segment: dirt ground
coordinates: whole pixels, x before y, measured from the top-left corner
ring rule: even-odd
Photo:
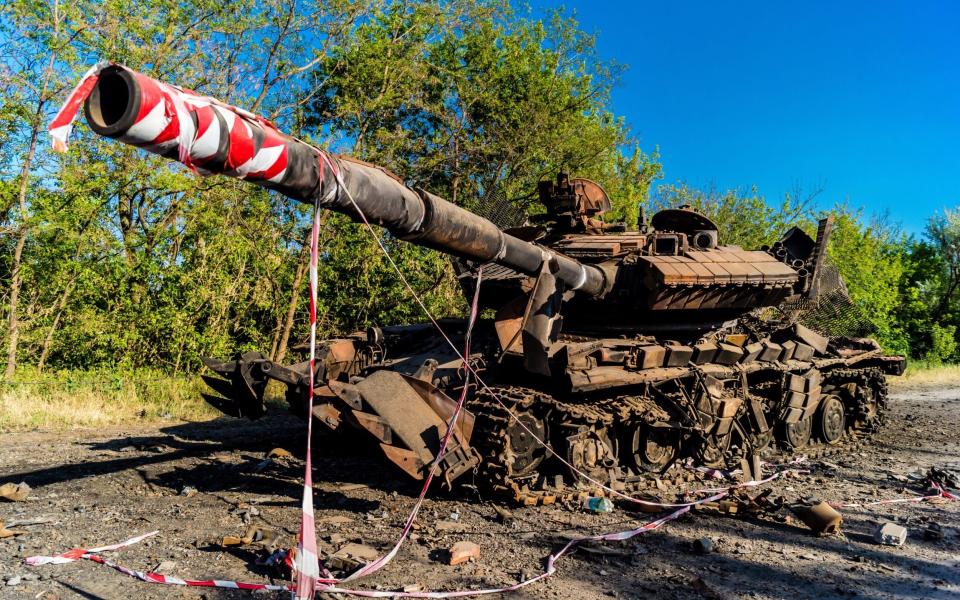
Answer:
[[[247,521],[282,532],[282,545],[293,546],[298,526],[302,462],[296,458],[261,466],[267,451],[278,446],[303,453],[303,423],[281,412],[255,423],[225,419],[136,430],[106,430],[60,433],[10,433],[0,436],[0,483],[26,481],[34,490],[26,502],[0,504],[0,520],[11,521],[47,517],[51,522],[25,527],[26,535],[0,540],[0,598],[245,598],[248,592],[150,585],[88,561],[40,567],[22,566],[23,557],[113,543],[156,528],[160,535],[112,555],[124,565],[144,571],[166,561],[170,573],[181,577],[268,581],[269,569],[255,564],[260,552],[253,548],[221,548],[217,542],[225,535],[242,535]],[[514,594],[524,598],[563,598],[956,598],[960,592],[960,503],[890,504],[869,509],[844,509],[843,535],[819,538],[797,523],[692,512],[656,531],[623,542],[591,546],[561,560],[556,575]],[[469,490],[453,494],[430,493],[413,537],[391,565],[358,584],[369,589],[394,590],[417,584],[433,591],[503,586],[541,572],[545,557],[574,535],[630,529],[653,517],[619,506],[613,513],[596,515],[574,507],[510,508],[515,518],[502,523],[489,500]],[[806,462],[811,473],[773,481],[774,494],[793,499],[813,495],[829,501],[867,501],[908,496],[924,486],[908,477],[934,466],[960,462],[960,386],[942,384],[894,389],[890,419],[882,432],[868,441],[853,441]],[[418,490],[371,452],[359,454],[322,439],[315,453],[318,538],[323,553],[355,540],[384,551],[394,542]],[[906,525],[910,536],[903,547],[879,546],[872,541],[872,531],[884,520]],[[444,550],[460,539],[479,543],[482,553],[478,561],[451,567],[444,563]],[[943,540],[926,540],[922,532],[929,521],[943,526]],[[711,538],[716,551],[698,555],[691,545],[697,538]],[[694,488],[703,484],[685,481],[666,485]],[[332,516],[346,517],[340,525],[323,522]]]

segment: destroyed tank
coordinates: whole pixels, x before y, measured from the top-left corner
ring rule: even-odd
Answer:
[[[449,254],[468,302],[478,290],[479,311],[494,316],[475,323],[469,362],[481,379],[467,378],[461,358],[468,326],[467,319],[440,319],[441,334],[433,324],[386,325],[317,343],[313,418],[333,430],[366,437],[408,476],[421,480],[434,463],[447,486],[473,482],[528,504],[554,501],[574,490],[631,489],[679,462],[723,469],[743,468],[745,478],[759,477],[759,455],[770,447],[791,451],[817,444],[836,444],[850,434],[868,434],[882,423],[886,399],[885,376],[903,374],[905,358],[885,355],[874,340],[814,331],[804,309],[844,295],[842,283],[825,258],[832,220],[821,220],[815,239],[795,227],[770,247],[752,250],[721,244],[723,234],[708,217],[687,207],[661,210],[636,231],[600,219],[612,206],[601,185],[564,174],[539,184],[539,199],[547,212],[522,226],[504,229],[423,189],[412,189],[382,168],[326,152],[277,131],[269,122],[237,108],[160,83],[124,67],[110,64],[94,72],[84,110],[91,129],[206,171],[240,177],[291,198],[383,227],[397,238]],[[264,414],[264,395],[269,380],[282,383],[292,409],[306,417],[310,361],[282,366],[253,351],[228,360],[206,359],[212,404],[230,416],[256,418]],[[468,400],[445,455],[436,456],[463,387]]]

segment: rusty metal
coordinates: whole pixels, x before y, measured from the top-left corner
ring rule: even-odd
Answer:
[[[472,337],[475,352],[470,366],[481,374],[487,387],[466,383],[464,364],[429,324],[378,327],[319,344],[315,377],[320,398],[312,416],[334,430],[351,426],[380,446],[387,458],[414,479],[436,462],[447,485],[475,470],[474,480],[528,504],[546,504],[584,491],[583,473],[614,488],[636,483],[687,458],[719,467],[744,467],[745,476],[758,476],[758,455],[773,442],[787,449],[841,441],[850,429],[865,434],[882,425],[886,394],[885,375],[903,374],[904,358],[885,355],[873,340],[828,335],[799,324],[796,307],[814,304],[827,286],[831,295],[844,290],[836,272],[825,285],[826,251],[833,222],[821,220],[815,240],[796,227],[768,247],[752,250],[724,244],[723,234],[709,218],[687,207],[659,211],[637,231],[607,218],[613,202],[598,183],[561,174],[536,188],[545,211],[507,230],[426,190],[407,187],[402,179],[375,165],[332,155],[276,131],[262,119],[224,105],[216,106],[244,120],[255,140],[267,135],[286,155],[285,170],[270,179],[253,177],[253,182],[290,197],[384,227],[399,239],[447,253],[468,299],[481,284],[480,309],[495,318],[478,322]],[[292,410],[305,417],[309,362],[278,366],[256,352],[225,361],[208,359],[209,401],[229,415],[255,418],[264,413],[263,395],[270,379],[285,385]],[[157,83],[122,66],[105,68],[85,107],[93,131],[136,145],[131,129],[144,91]],[[214,157],[200,166],[209,172],[247,177],[228,165],[232,140],[222,133]],[[451,447],[443,457],[436,456],[457,396],[467,393],[467,409],[452,434]],[[462,347],[467,324],[460,318],[440,321],[455,346]],[[147,147],[171,158],[175,146]],[[574,472],[559,464],[558,455],[576,467]],[[475,275],[482,264],[483,282]]]
[[[826,502],[820,502],[813,505],[806,505],[800,504],[790,506],[790,510],[813,531],[822,535],[827,535],[839,532],[842,524],[842,515]]]

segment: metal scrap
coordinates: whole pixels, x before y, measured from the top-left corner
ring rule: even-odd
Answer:
[[[352,570],[358,567],[376,560],[380,554],[374,547],[359,543],[348,543],[340,548],[327,559],[326,563],[329,568],[345,571]]]
[[[221,538],[220,545],[224,547],[237,546],[244,546],[251,545],[256,543],[271,551],[277,548],[280,544],[280,532],[252,525],[247,528],[242,536],[225,536]]]
[[[795,504],[789,506],[790,510],[805,524],[816,533],[823,535],[833,534],[839,532],[842,522],[842,515],[826,502],[822,501],[814,504]]]

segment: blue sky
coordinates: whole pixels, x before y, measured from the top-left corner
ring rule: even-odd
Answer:
[[[722,188],[755,186],[772,202],[799,185],[806,190],[821,188],[820,205],[844,200],[871,213],[887,212],[910,233],[920,233],[929,215],[960,202],[960,2],[758,2],[596,2],[569,0],[562,5],[574,10],[584,30],[597,34],[600,56],[629,66],[613,96],[613,111],[626,117],[645,150],[660,145],[666,181]],[[534,13],[557,3],[534,0]]]

